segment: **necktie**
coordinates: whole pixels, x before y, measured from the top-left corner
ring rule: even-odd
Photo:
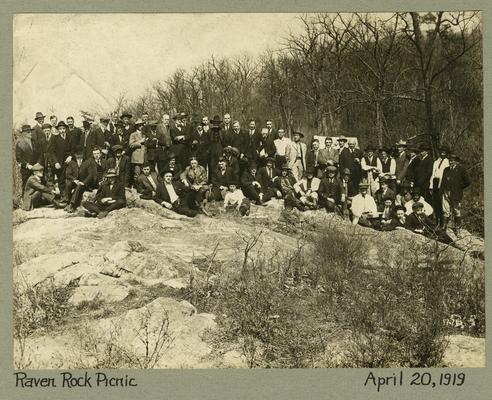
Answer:
[[[268,172],[270,179],[272,178],[272,173],[270,168],[269,167]]]
[[[440,169],[442,164],[444,160],[445,159],[441,159],[438,166],[438,169]]]

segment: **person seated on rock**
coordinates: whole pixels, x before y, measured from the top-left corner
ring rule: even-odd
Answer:
[[[413,211],[408,215],[408,208],[407,210],[406,227],[413,232],[425,235],[426,236],[435,236],[434,224],[430,218],[426,215],[425,211],[424,204],[416,200],[411,206]]]
[[[243,173],[241,179],[241,185],[242,191],[247,198],[251,201],[258,205],[264,205],[264,202],[270,200],[269,194],[265,195],[262,191],[262,187],[258,179],[257,169],[257,165],[255,161],[250,161],[247,169]]]
[[[152,200],[156,193],[157,185],[160,179],[159,175],[155,171],[151,172],[151,165],[145,162],[142,166],[142,172],[138,177],[135,183],[136,190],[140,194],[140,198],[144,200]]]
[[[223,151],[223,157],[224,157],[229,168],[231,168],[233,175],[235,180],[238,180],[240,175],[240,169],[239,160],[240,152],[237,148],[230,146],[226,146]]]
[[[163,179],[158,182],[154,201],[166,208],[179,214],[188,216],[189,217],[194,217],[198,214],[197,210],[190,209],[188,206],[188,199],[180,186],[179,182],[173,180],[173,171],[169,170],[163,172]]]
[[[407,229],[406,226],[406,220],[407,216],[406,215],[406,211],[405,207],[401,205],[397,205],[394,210],[394,215],[388,228],[383,230]]]
[[[228,189],[225,195],[223,206],[225,211],[233,209],[237,209],[241,216],[248,216],[250,212],[250,203],[249,199],[245,197],[241,189],[238,188],[238,182],[234,181],[230,181],[228,185]]]
[[[95,201],[85,201],[81,204],[87,211],[85,214],[86,217],[93,217],[104,218],[112,211],[126,207],[126,200],[125,187],[119,180],[118,175],[114,169],[108,169],[103,180],[98,189],[95,197]]]
[[[228,183],[234,178],[232,169],[228,166],[224,157],[219,157],[218,162],[218,166],[212,174],[211,179],[211,183],[210,194],[209,196],[210,200],[221,201],[223,200],[227,191]]]
[[[327,212],[339,212],[339,206],[341,203],[341,185],[340,181],[336,177],[337,169],[334,165],[329,165],[325,170],[326,176],[321,179],[318,192],[320,205],[325,208]]]
[[[375,198],[376,203],[378,206],[378,211],[382,212],[385,205],[385,200],[383,199],[391,199],[393,204],[396,197],[394,191],[389,188],[388,180],[386,176],[381,176],[379,179],[380,187],[375,193],[374,200]]]
[[[276,180],[276,185],[277,189],[281,192],[282,198],[284,198],[290,194],[294,192],[294,187],[296,180],[292,173],[292,169],[291,169],[286,162],[281,168],[281,174]]]
[[[160,173],[161,174],[161,178],[163,178],[163,173],[169,170],[172,174],[172,180],[178,182],[180,181],[181,171],[182,173],[182,168],[180,164],[178,162],[176,156],[172,151],[168,155],[168,160],[164,168]]]
[[[358,193],[356,188],[351,178],[351,172],[349,168],[344,168],[341,172],[340,177],[341,175],[341,180],[340,184],[341,190],[341,194],[340,201],[341,211],[343,218],[348,219],[350,218],[350,210],[352,198]]]
[[[128,187],[129,176],[130,166],[130,160],[128,156],[124,155],[124,150],[123,145],[117,144],[112,146],[112,157],[108,158],[107,163],[107,168],[115,169],[119,177],[120,182],[126,187]]]
[[[303,178],[294,185],[294,189],[295,195],[302,205],[304,209],[311,209],[313,210],[318,208],[318,192],[320,184],[319,178],[314,177],[314,170],[311,168],[305,171]]]
[[[427,217],[431,217],[433,214],[433,209],[431,205],[425,201],[423,197],[421,196],[420,191],[416,188],[414,188],[411,192],[412,199],[409,201],[405,203],[405,206],[407,215],[410,215],[413,211],[413,204],[414,204],[418,202],[422,204],[423,206],[424,212]]]
[[[380,212],[379,227],[382,230],[392,230],[393,228],[391,227],[395,216],[393,197],[383,197],[382,201],[384,206]]]
[[[261,193],[263,193],[262,201],[265,202],[269,200],[274,197],[278,198],[282,198],[282,195],[280,191],[277,187],[276,181],[280,175],[278,171],[274,167],[274,159],[269,156],[266,160],[266,165],[258,170],[257,177],[259,182],[261,186]]]
[[[180,179],[185,189],[189,191],[188,199],[190,203],[187,205],[193,209],[197,209],[201,211],[205,214],[207,214],[205,207],[207,202],[206,195],[209,189],[207,182],[208,178],[206,169],[198,164],[197,158],[193,156],[189,160],[189,164],[181,174]]]
[[[400,185],[399,191],[396,195],[395,201],[395,205],[400,205],[405,207],[406,203],[412,200],[412,188],[411,188],[409,183],[407,182],[402,182],[404,184]]]
[[[53,188],[44,185],[42,181],[44,170],[43,166],[36,162],[31,168],[32,175],[27,180],[24,190],[24,194],[22,206],[22,210],[28,211],[45,205],[54,204],[56,208],[64,208],[55,198],[55,192]]]
[[[103,179],[103,175],[106,169],[106,163],[103,162],[101,158],[101,149],[96,146],[92,152],[92,157],[84,160],[79,169],[79,175],[77,179],[72,181],[77,185],[73,191],[72,196],[69,203],[65,209],[68,213],[72,213],[79,207],[82,200],[83,194],[86,191],[91,191],[98,188]]]
[[[68,163],[65,170],[65,189],[63,199],[64,201],[69,202],[72,197],[73,193],[77,186],[77,182],[79,178],[81,167],[83,163],[83,156],[84,150],[82,146],[79,145],[74,148],[74,155]]]
[[[368,227],[375,227],[377,224],[378,213],[376,204],[373,197],[368,193],[369,188],[369,184],[363,181],[359,185],[359,194],[353,197],[351,206],[352,216],[353,216],[352,223],[353,225],[357,225],[357,224]]]

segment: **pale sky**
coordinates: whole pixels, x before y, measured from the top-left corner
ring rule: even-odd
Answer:
[[[114,98],[124,90],[131,98],[139,95],[154,82],[168,77],[179,67],[187,69],[208,59],[211,55],[231,57],[246,52],[254,56],[262,53],[268,48],[277,48],[280,40],[288,35],[289,30],[297,31],[301,28],[296,14],[37,14],[20,14],[14,18],[14,113],[16,118],[28,117],[36,111],[49,112],[48,107],[59,113],[68,112],[77,113],[78,109],[70,111],[70,102],[77,93],[64,93],[63,87],[78,92],[90,102],[96,97],[102,102],[112,103]],[[86,103],[79,97],[72,108],[81,107]],[[98,95],[83,95],[88,88],[93,89]],[[42,100],[46,103],[46,96],[52,104],[37,104]],[[59,97],[66,97],[63,103]]]

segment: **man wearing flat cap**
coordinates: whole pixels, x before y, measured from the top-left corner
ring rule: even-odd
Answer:
[[[442,178],[444,170],[449,166],[449,161],[447,157],[450,152],[446,146],[441,146],[439,149],[439,157],[434,161],[432,173],[429,184],[429,188],[432,198],[432,205],[434,209],[436,220],[438,227],[442,227],[443,225],[442,192],[441,189]]]
[[[460,163],[459,157],[456,154],[452,154],[448,156],[449,161],[449,165],[443,172],[441,187],[443,194],[442,204],[443,208],[443,230],[447,229],[447,225],[449,218],[454,217],[454,231],[456,235],[459,235],[462,221],[461,209],[464,189],[466,189],[471,183],[469,176],[465,168]]]
[[[100,184],[95,197],[95,201],[83,201],[82,206],[87,210],[86,215],[88,217],[93,217],[104,218],[112,211],[126,207],[126,200],[125,189],[123,185],[119,180],[116,171],[109,168],[105,174],[105,178]]]
[[[38,161],[39,156],[38,156],[34,141],[32,140],[32,136],[33,128],[29,125],[23,125],[21,129],[21,136],[17,142],[16,141],[15,150],[16,160],[20,167],[20,171],[22,182],[22,194],[28,179],[31,175],[31,169],[34,164]]]
[[[307,145],[300,140],[305,137],[302,132],[298,131],[294,131],[293,133],[291,146],[290,146],[286,155],[288,165],[291,169],[293,174],[297,181],[303,178],[306,167],[306,163]]]
[[[337,168],[333,165],[329,165],[325,170],[325,176],[321,180],[318,191],[319,199],[320,206],[325,207],[327,212],[334,212],[338,210],[338,206],[341,201],[341,183],[336,177],[337,172]]]
[[[44,167],[38,163],[37,163],[31,167],[32,174],[28,179],[24,191],[22,207],[23,210],[28,211],[44,205],[53,204],[58,208],[63,208],[57,200],[55,200],[55,194],[52,188],[44,185],[42,181]]]

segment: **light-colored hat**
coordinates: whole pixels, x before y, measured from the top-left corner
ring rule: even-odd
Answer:
[[[41,164],[37,163],[32,166],[31,171],[40,171],[44,170],[44,168]]]

